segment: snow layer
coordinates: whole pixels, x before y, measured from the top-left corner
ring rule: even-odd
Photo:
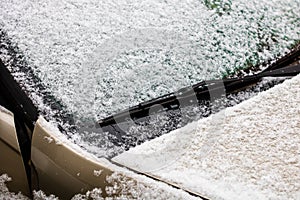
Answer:
[[[49,120],[54,121],[65,130],[72,140],[100,156],[109,156],[124,149],[116,150],[113,144],[108,141],[109,134],[96,131],[82,131],[94,126],[95,120],[144,101],[195,83],[203,79],[208,79],[265,61],[284,54],[300,38],[299,15],[300,11],[299,1],[273,0],[230,1],[175,0],[171,1],[151,0],[134,1],[130,0],[115,1],[95,0],[44,0],[40,1],[22,0],[0,0],[0,24],[6,39],[0,40],[0,56],[43,115]],[[73,127],[67,121],[74,116],[77,127],[84,127],[75,134],[69,130]],[[41,81],[36,83],[23,66],[27,65]],[[8,45],[19,49],[13,57]],[[42,92],[35,84],[45,86]],[[12,66],[12,60],[17,61],[18,66]],[[64,109],[57,111],[53,107]],[[68,113],[61,117],[61,113]]]
[[[1,27],[18,46],[25,56],[30,66],[52,94],[66,105],[68,109],[78,116],[78,120],[82,123],[109,115],[145,100],[147,100],[192,84],[204,79],[209,79],[231,71],[268,60],[285,53],[294,42],[299,39],[299,1],[273,0],[257,0],[245,1],[241,0],[227,1],[176,0],[172,1],[150,0],[137,1],[127,0],[118,1],[92,0],[44,0],[40,1],[20,0],[1,0],[0,5],[1,9],[0,20]],[[1,58],[5,60],[10,52],[1,52]],[[25,78],[19,77],[20,81]]]
[[[82,156],[95,162],[98,162],[103,164],[110,169],[117,172],[107,177],[107,182],[114,186],[107,186],[106,189],[109,197],[103,198],[101,189],[96,188],[83,194],[78,194],[73,197],[72,200],[87,199],[105,199],[109,200],[118,199],[160,199],[164,200],[171,199],[187,199],[194,200],[199,199],[179,189],[176,189],[164,183],[161,183],[144,176],[136,174],[126,169],[117,166],[104,159],[98,158],[82,149],[78,146],[67,139],[66,136],[57,129],[55,124],[51,124],[41,117],[38,120],[41,126],[53,135],[53,137],[46,137],[45,140],[50,143],[54,142],[58,145],[65,145]],[[14,199],[27,200],[28,198],[20,193],[16,194],[9,191],[5,184],[7,182],[13,180],[8,175],[4,174],[0,176],[0,199]],[[33,191],[33,200],[59,200],[55,195],[47,195],[42,191]],[[101,173],[101,170],[94,170],[94,175],[98,177]]]
[[[92,191],[88,191],[85,195],[78,194],[73,197],[72,200],[88,199],[90,198],[95,199],[114,199],[118,200],[125,199],[143,199],[150,200],[154,199],[163,200],[170,200],[168,199],[176,200],[180,199],[189,200],[200,200],[200,198],[190,195],[184,191],[180,190],[181,189],[176,189],[164,183],[155,181],[147,177],[127,172],[127,176],[131,178],[127,178],[121,173],[115,173],[108,177],[107,178],[107,182],[113,185],[109,187],[106,187],[106,191],[110,197],[106,198],[101,197],[102,191],[98,189],[93,189]]]
[[[244,102],[219,113],[190,124],[182,128],[145,143],[118,156],[113,160],[134,169],[149,173],[193,191],[207,196],[213,199],[300,199],[300,86],[300,74],[292,79],[285,82]]]
[[[11,179],[8,175],[4,174],[0,175],[0,198],[1,200],[10,199],[28,200],[30,199],[20,193],[16,194],[12,192],[9,192],[9,191],[5,183],[11,181]]]
[[[51,124],[41,117],[40,117],[38,123],[46,130],[52,134],[52,137],[44,138],[50,143],[54,142],[58,145],[64,145],[81,156],[94,162],[97,162],[115,172],[111,175],[106,177],[107,182],[108,184],[105,189],[108,195],[107,198],[102,197],[102,189],[96,188],[83,194],[78,194],[73,197],[72,200],[87,199],[106,199],[110,200],[115,199],[159,199],[163,200],[174,199],[179,199],[196,200],[197,198],[180,189],[176,189],[164,183],[156,181],[144,176],[132,172],[127,169],[116,166],[104,158],[98,158],[82,149],[68,140],[65,135],[58,130],[55,125]],[[28,199],[21,194],[14,194],[7,189],[5,182],[12,180],[6,175],[0,175],[0,199]],[[58,198],[53,195],[48,196],[42,191],[34,191],[33,196],[35,200],[58,200]],[[94,176],[99,176],[102,171],[94,169]]]
[[[96,118],[103,117],[141,101],[146,100],[191,84],[203,79],[209,79],[245,66],[254,64],[271,59],[288,51],[289,47],[299,38],[299,1],[285,1],[281,0],[263,1],[258,0],[248,1],[227,1],[230,8],[220,12],[220,8],[214,9],[198,0],[172,1],[149,0],[141,1],[125,0],[121,1],[75,0],[44,0],[40,1],[20,0],[0,0],[0,25],[10,38],[19,48],[29,65],[46,86],[48,91],[65,104],[70,111],[76,115],[79,122],[83,124]],[[28,89],[31,85],[21,84],[24,89],[33,92],[29,95],[38,106],[43,105],[43,99],[34,93],[34,89]],[[0,57],[9,65],[10,52],[0,48]],[[16,70],[12,70],[15,77],[23,84],[27,75]],[[75,135],[80,140],[85,136]],[[49,107],[43,109],[52,112]],[[8,45],[1,42],[2,46]]]
[[[137,199],[149,199],[168,200],[170,199],[175,200],[179,199],[192,200],[199,200],[199,198],[190,195],[181,190],[178,190],[167,185],[163,183],[156,183],[152,180],[145,177],[134,175],[137,180],[125,178],[122,174],[115,173],[108,177],[107,181],[113,185],[113,186],[106,187],[109,197],[104,198],[101,189],[96,188],[83,194],[78,194],[73,197],[72,200],[86,200],[90,199],[101,200],[114,200]],[[9,191],[5,184],[7,182],[12,180],[5,174],[0,176],[0,200],[12,200],[16,199],[21,200],[29,200],[29,198],[25,196],[20,193],[16,194]],[[42,191],[33,191],[33,200],[59,200],[59,198],[54,195],[47,195]]]

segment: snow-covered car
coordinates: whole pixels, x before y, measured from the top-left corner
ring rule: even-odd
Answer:
[[[6,185],[11,192],[20,192],[30,198],[35,197],[47,198],[46,195],[54,195],[62,199],[99,198],[132,199],[229,199],[236,198],[251,199],[286,198],[297,199],[300,193],[299,176],[299,102],[300,40],[299,1],[274,1],[211,0],[175,1],[108,2],[88,0],[84,1],[35,1],[2,0],[0,4],[2,12],[0,16],[0,173],[0,196],[13,195],[5,189]],[[9,180],[4,173],[12,179],[5,184],[1,182]]]

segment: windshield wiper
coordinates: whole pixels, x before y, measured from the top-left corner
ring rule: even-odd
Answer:
[[[156,111],[158,112],[177,109],[195,104],[194,97],[196,96],[199,104],[203,100],[211,100],[210,94],[222,89],[226,91],[219,91],[227,95],[228,95],[245,88],[256,83],[260,80],[265,77],[287,77],[294,76],[300,73],[300,64],[292,64],[299,60],[300,54],[300,44],[295,49],[285,56],[279,59],[264,70],[260,73],[239,78],[224,79],[203,81],[192,86],[181,89],[176,92],[170,93],[148,101],[143,102],[126,110],[122,111],[118,113],[98,121],[98,124],[102,127],[113,125],[122,122],[126,122],[130,118],[134,120],[148,116],[150,109],[154,110],[156,109],[152,109],[157,105],[161,108]]]

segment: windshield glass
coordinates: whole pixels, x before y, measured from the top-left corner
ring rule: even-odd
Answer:
[[[190,86],[202,80],[224,77],[237,71],[270,61],[288,52],[300,40],[300,28],[299,18],[300,8],[299,1],[273,0],[197,0],[163,1],[157,0],[141,1],[55,0],[33,1],[1,0],[0,5],[1,9],[0,18],[1,29],[18,47],[20,52],[25,58],[28,65],[45,86],[45,91],[53,95],[75,118],[76,123],[81,126],[85,126],[103,118],[144,101],[175,91],[183,87]],[[36,105],[50,115],[52,110],[46,107],[42,108],[43,102],[28,83],[24,88],[30,91],[29,95]],[[10,52],[5,49],[5,41],[1,41],[0,55],[2,60],[9,66],[10,62]],[[27,78],[27,74],[14,69],[10,69],[15,77],[21,82]]]

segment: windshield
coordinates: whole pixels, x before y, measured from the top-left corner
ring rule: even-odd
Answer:
[[[85,126],[110,115],[142,102],[194,84],[202,80],[224,77],[237,71],[270,61],[288,52],[300,39],[299,17],[300,9],[299,1],[271,0],[253,0],[249,1],[237,0],[203,0],[181,1],[101,1],[87,0],[83,1],[71,0],[32,1],[2,0],[0,4],[1,8],[0,21],[2,31],[12,42],[18,46],[19,53],[23,55],[29,67],[45,86],[44,90],[52,95],[69,112],[74,116],[75,122],[81,126]],[[29,96],[40,109],[50,116],[53,111],[47,107],[43,107],[43,103],[30,84],[24,84],[24,88],[30,92]],[[9,67],[11,57],[9,52],[5,48],[8,44],[1,40],[0,57]],[[21,82],[27,78],[27,74],[14,69],[10,68],[16,78]]]

